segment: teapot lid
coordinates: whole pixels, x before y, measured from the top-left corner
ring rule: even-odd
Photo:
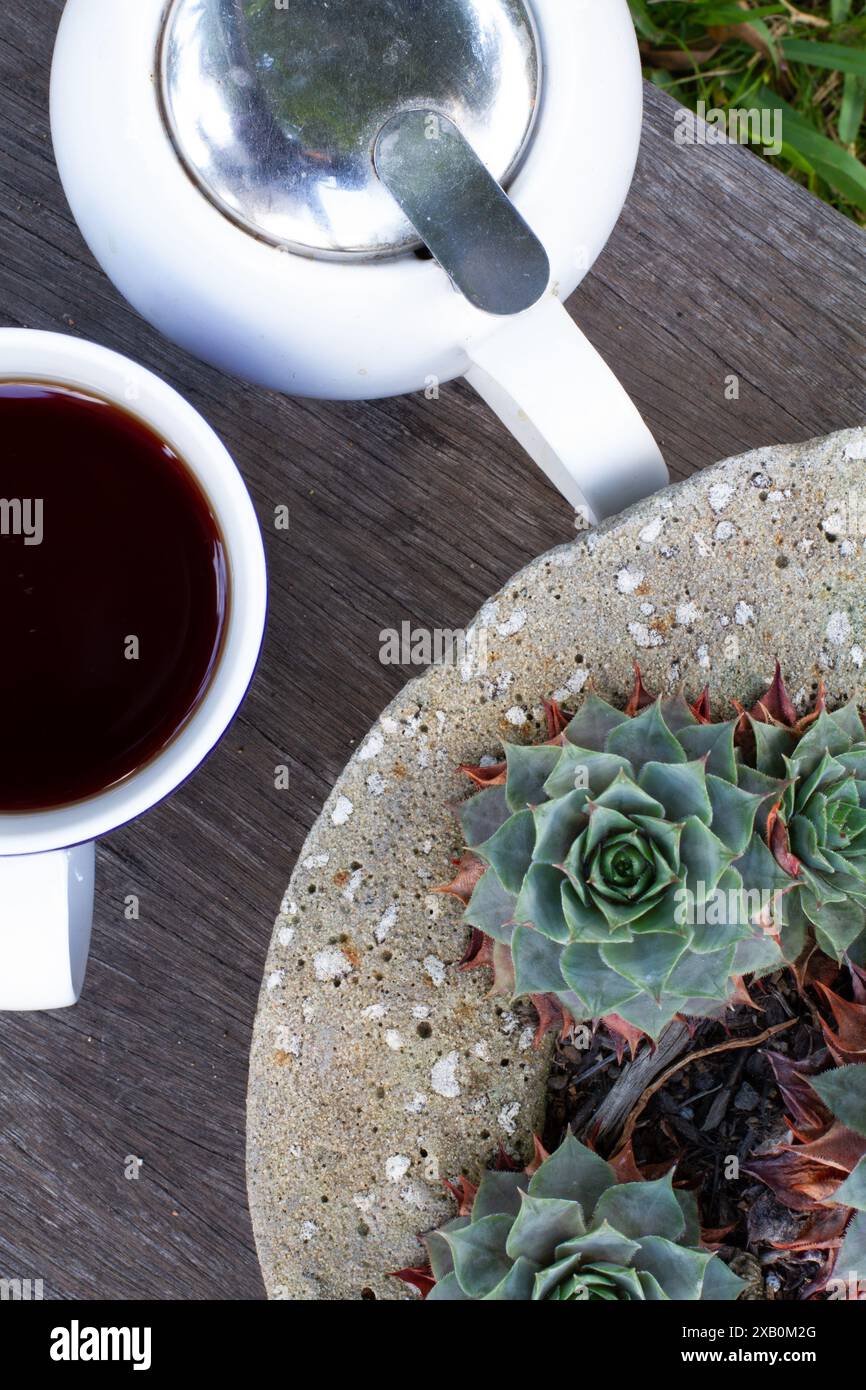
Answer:
[[[178,155],[193,179],[220,210],[262,240],[312,257],[370,259],[399,254],[422,245],[417,230],[377,172],[374,152],[382,129],[398,114],[416,108],[437,112],[454,124],[495,179],[504,184],[516,170],[531,137],[541,84],[540,48],[530,10],[524,0],[172,0],[161,39],[161,92],[164,116]]]

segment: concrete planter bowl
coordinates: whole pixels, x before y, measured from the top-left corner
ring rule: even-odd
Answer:
[[[532,562],[484,606],[474,625],[486,643],[486,669],[434,668],[407,685],[369,734],[338,781],[301,855],[275,925],[255,1027],[248,1101],[248,1180],[254,1226],[268,1294],[285,1299],[403,1299],[415,1296],[387,1272],[422,1260],[418,1235],[452,1214],[441,1178],[477,1177],[500,1144],[522,1153],[542,1117],[548,1050],[532,1048],[532,1016],[524,1009],[487,997],[488,973],[457,970],[467,939],[458,902],[430,891],[448,878],[461,844],[447,802],[465,798],[469,786],[456,767],[498,753],[503,741],[538,742],[544,737],[542,698],[553,695],[574,707],[588,681],[615,703],[627,699],[636,657],[650,686],[665,693],[682,685],[694,696],[709,681],[716,713],[729,711],[732,697],[750,703],[767,684],[778,656],[791,692],[804,709],[823,676],[831,706],[853,697],[865,702],[866,590],[864,571],[866,429],[798,445],[762,449],[716,465]]]

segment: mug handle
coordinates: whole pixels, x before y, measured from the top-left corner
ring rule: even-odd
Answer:
[[[77,1003],[84,981],[91,934],[94,893],[95,849],[93,842],[67,849],[31,855],[0,857],[0,1012],[60,1009]]]
[[[575,324],[563,304],[551,294],[529,310],[510,319],[503,327],[467,348],[472,363],[466,378],[585,521],[591,526],[668,485],[670,479],[661,452],[638,410],[605,362]]]

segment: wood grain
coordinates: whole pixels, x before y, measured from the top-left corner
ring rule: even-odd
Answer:
[[[197,363],[158,336],[123,302],[93,262],[71,218],[53,166],[47,115],[49,63],[61,0],[19,0],[0,16],[0,323],[77,333],[127,353],[164,376],[196,405],[224,437],[248,480],[266,534],[271,572],[272,619],[262,667],[243,712],[211,762],[170,802],[101,846],[93,957],[83,1002],[71,1012],[0,1017],[0,1276],[44,1278],[47,1295],[63,1298],[252,1299],[263,1296],[246,1206],[243,1160],[244,1097],[249,1036],[273,917],[304,835],[347,756],[406,674],[378,664],[379,632],[406,619],[425,626],[459,627],[525,560],[571,535],[572,515],[464,384],[449,386],[435,403],[419,397],[352,405],[289,400],[246,386]],[[677,148],[670,100],[651,89],[639,175],[624,216],[603,258],[569,306],[630,389],[662,443],[675,477],[756,445],[808,437],[863,422],[866,243],[861,232],[741,148]],[[281,503],[292,509],[289,536],[273,530],[273,511]],[[141,896],[141,921],[126,922],[122,904],[130,892]],[[273,767],[285,762],[292,772],[289,793],[274,790]],[[123,1178],[127,1154],[145,1160],[138,1181]],[[725,400],[725,378],[740,378],[739,400]]]

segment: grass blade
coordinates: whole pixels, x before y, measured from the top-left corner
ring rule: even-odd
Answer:
[[[806,159],[817,175],[861,210],[866,212],[866,168],[848,151],[817,131],[803,116],[767,87],[763,86],[756,91],[754,98],[762,108],[781,110],[783,119],[783,138],[786,145],[797,151]]]
[[[818,41],[793,39],[781,39],[780,47],[784,57],[790,62],[802,63],[807,65],[866,77],[866,51],[849,46]]]
[[[838,135],[843,144],[852,145],[856,142],[866,114],[866,80],[849,74],[845,79],[838,125]]]

